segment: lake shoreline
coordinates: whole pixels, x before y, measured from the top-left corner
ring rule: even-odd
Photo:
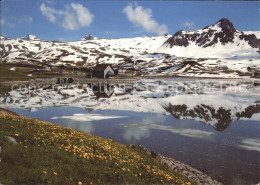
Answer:
[[[219,182],[211,178],[211,177],[204,173],[182,162],[178,161],[173,158],[166,157],[155,151],[152,151],[145,147],[140,145],[137,146],[141,147],[150,155],[155,159],[161,163],[167,166],[171,169],[179,173],[189,179],[199,184],[216,185],[221,185],[223,184]],[[131,144],[130,147],[134,147],[135,145]]]
[[[98,83],[96,82],[115,83],[133,83],[140,80],[148,80],[159,79],[157,80],[164,79],[178,79],[197,80],[226,80],[245,81],[250,81],[259,82],[260,84],[260,78],[235,78],[207,77],[199,77],[179,76],[127,76],[127,78],[111,78],[107,79],[95,78],[71,77],[76,80],[75,81],[75,82],[70,84],[79,83],[84,83],[93,82]],[[56,77],[52,77],[54,78],[36,78],[28,80],[10,81],[0,81],[0,85],[3,86],[8,86],[18,84],[29,84],[34,83],[51,82],[49,81],[55,82]],[[65,77],[63,78],[67,78],[69,77]]]

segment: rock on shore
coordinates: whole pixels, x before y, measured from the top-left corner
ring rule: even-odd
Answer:
[[[199,184],[206,185],[222,185],[222,183],[216,181],[209,176],[202,172],[179,161],[175,160],[176,159],[166,157],[156,152],[148,150],[148,149],[140,145],[137,145],[140,147],[144,149],[147,153],[160,162],[165,165],[184,176],[193,181]],[[136,145],[130,145],[130,147],[134,147]]]

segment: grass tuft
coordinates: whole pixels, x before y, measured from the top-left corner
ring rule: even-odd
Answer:
[[[29,77],[22,73],[10,70],[1,66],[0,69],[0,81],[24,81],[29,79]]]

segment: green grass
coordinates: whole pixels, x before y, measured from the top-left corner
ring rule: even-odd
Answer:
[[[0,81],[24,81],[29,79],[29,77],[22,73],[14,71],[12,71],[7,68],[5,68],[1,66],[0,69]]]
[[[0,95],[3,95],[11,91],[12,90],[12,86],[4,86],[0,85]]]
[[[76,73],[78,72],[82,72],[79,70],[75,70],[73,74],[72,70],[64,73],[59,73],[59,69],[52,69],[52,71],[49,71],[41,70],[37,72],[34,72],[31,77],[30,77],[26,75],[30,74],[29,72],[34,70],[34,68],[30,67],[21,67],[13,65],[11,65],[1,64],[0,71],[0,81],[25,81],[34,78],[44,78],[63,77],[69,77],[86,78],[89,73],[90,72],[85,72],[86,74],[82,76],[81,74],[80,76]],[[15,67],[17,71],[13,71],[8,68]]]
[[[43,71],[43,73],[39,72],[40,73],[33,73],[32,78],[48,78],[63,77],[67,77],[82,78],[87,78],[87,75],[82,76],[77,75],[77,72],[73,73],[72,72],[66,73],[62,73],[51,71]]]
[[[61,184],[65,185],[70,184],[147,184],[190,184],[188,180],[161,164],[150,156],[141,148],[137,146],[133,148],[121,144],[114,141],[71,129],[62,127],[57,125],[33,119],[6,114],[0,114],[0,144],[2,148],[2,162],[0,162],[0,182],[6,185],[17,184]],[[18,144],[14,144],[4,136],[10,136],[15,138]]]

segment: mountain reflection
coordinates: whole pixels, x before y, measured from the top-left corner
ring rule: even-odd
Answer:
[[[30,86],[26,89],[17,89],[0,96],[1,107],[12,109],[17,108],[24,108],[36,111],[41,108],[46,107],[63,106],[80,107],[91,112],[97,110],[120,110],[140,112],[147,112],[161,114],[165,115],[170,114],[177,119],[193,119],[209,125],[219,131],[225,130],[230,124],[233,121],[241,119],[249,119],[255,114],[260,113],[260,105],[259,97],[255,96],[259,93],[259,88],[247,82],[245,83],[238,82],[234,83],[215,81],[216,82],[204,81],[201,83],[194,83],[194,81],[177,80],[173,81],[163,80],[141,80],[135,83],[126,83],[128,84],[116,83],[112,84],[99,82],[80,84],[76,83],[66,84],[50,84],[42,86],[36,85]]]
[[[231,112],[235,110],[227,109],[221,107],[217,109],[216,109],[212,106],[203,104],[199,105],[196,106],[191,109],[188,108],[186,104],[178,105],[173,105],[169,104],[169,106],[164,106],[165,110],[171,114],[177,119],[192,119],[199,120],[204,123],[209,123],[213,121],[215,118],[216,122],[213,123],[213,127],[218,131],[222,131],[226,129],[232,121],[237,120],[241,118],[251,118],[253,114],[260,113],[260,106],[259,104],[253,105],[248,106],[245,110],[245,111],[240,112],[236,112],[235,117]],[[236,109],[236,107],[233,108]]]

